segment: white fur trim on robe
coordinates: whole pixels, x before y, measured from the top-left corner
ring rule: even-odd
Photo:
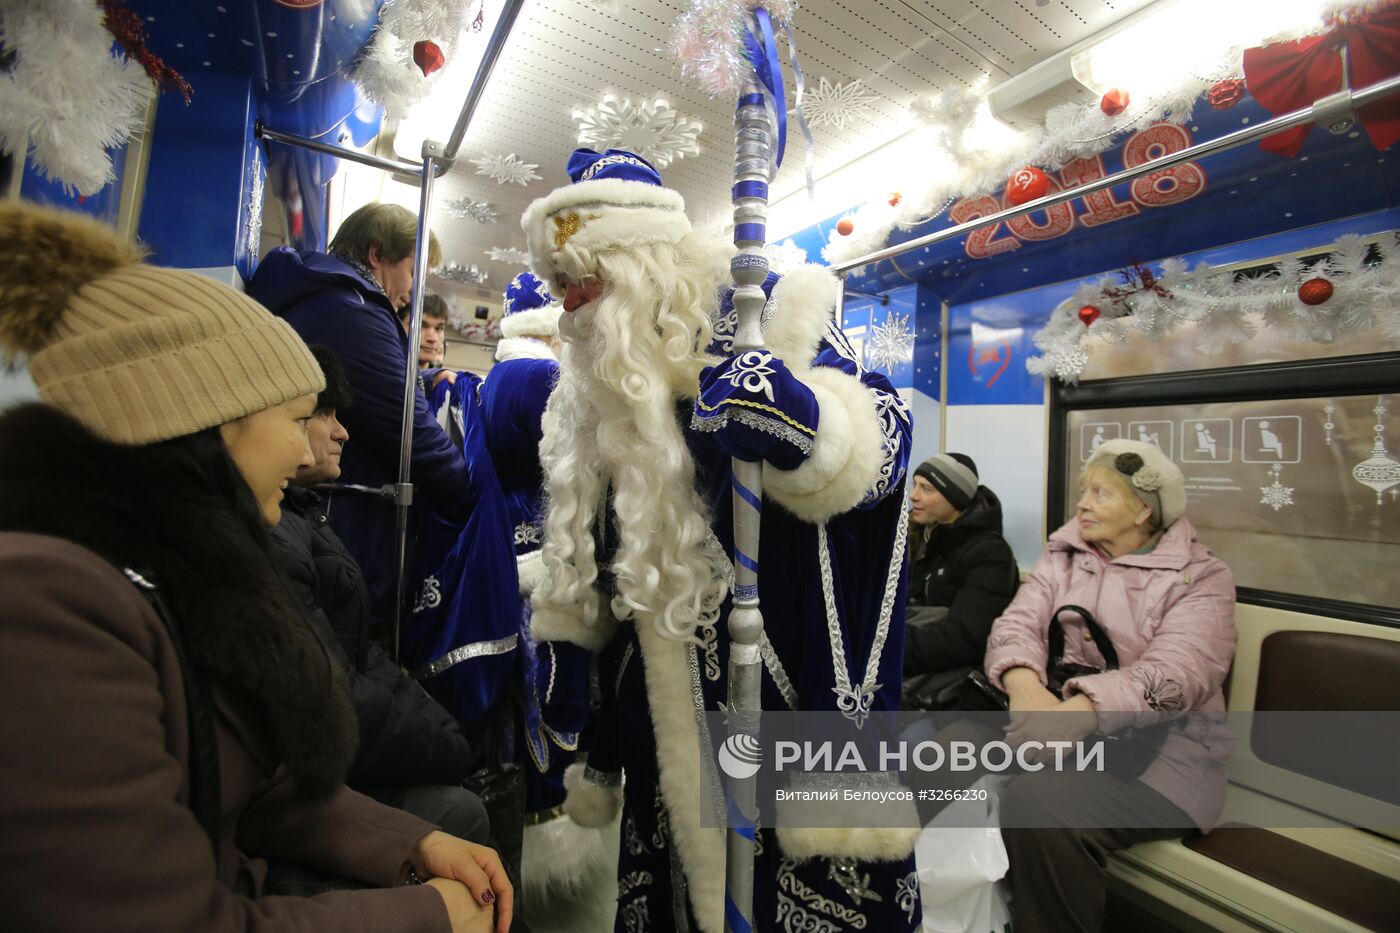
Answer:
[[[649,621],[636,624],[644,666],[646,690],[651,708],[662,799],[667,809],[672,839],[683,867],[691,904],[701,933],[724,933],[725,833],[717,821],[713,827],[701,826],[701,800],[710,800],[716,777],[711,761],[701,759],[699,730],[688,654],[692,645],[661,637]]]
[[[912,854],[920,834],[919,815],[913,801],[844,804],[845,817],[832,811],[830,801],[817,804],[798,801],[781,801],[776,804],[777,838],[784,854],[798,859],[825,858],[852,858],[862,861],[894,861],[903,859]],[[819,824],[843,818],[849,825],[842,827],[827,827]]]
[[[819,405],[818,429],[810,456],[797,469],[786,471],[764,464],[764,492],[800,519],[816,524],[824,522],[857,506],[879,479],[884,453],[884,437],[874,400],[869,390],[859,379],[830,367],[815,367],[799,374],[801,381],[811,389]]]
[[[556,302],[547,305],[505,315],[501,320],[500,327],[503,339],[534,337],[550,337],[558,334],[559,317],[562,312],[562,306]]]
[[[765,348],[784,362],[791,372],[802,373],[809,369],[828,322],[833,319],[840,285],[833,273],[824,266],[802,265],[785,274],[775,287],[773,293],[776,309],[764,330]]]

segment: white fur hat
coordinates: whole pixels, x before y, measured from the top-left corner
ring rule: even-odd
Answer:
[[[589,149],[578,149],[570,158],[568,171],[573,182],[533,202],[522,215],[522,224],[531,256],[531,268],[538,277],[550,285],[558,281],[561,257],[567,252],[582,253],[587,265],[587,255],[609,250],[630,249],[658,242],[679,243],[691,230],[682,196],[662,186],[660,174],[645,160],[627,151],[610,149],[601,154]]]
[[[1186,504],[1184,477],[1179,467],[1156,445],[1136,440],[1117,439],[1105,442],[1091,455],[1084,468],[1101,465],[1113,470],[1123,477],[1141,501],[1153,510],[1160,519],[1163,528],[1169,527],[1184,513]]]
[[[549,292],[545,283],[529,272],[523,272],[514,277],[504,294],[503,303],[504,312],[500,325],[502,336],[506,338],[535,337],[548,338],[558,334],[558,321],[561,308]]]

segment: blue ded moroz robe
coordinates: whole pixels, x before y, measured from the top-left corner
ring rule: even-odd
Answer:
[[[807,267],[789,274],[775,287],[763,315],[766,347],[819,395],[820,420],[808,462],[785,476],[765,466],[759,582],[767,639],[761,701],[765,710],[837,710],[837,672],[827,594],[832,598],[850,685],[874,688],[868,699],[872,711],[899,709],[906,579],[903,556],[906,535],[904,491],[911,427],[908,409],[884,375],[865,371],[831,316],[835,288],[828,272]],[[700,794],[713,794],[713,762],[697,761],[704,712],[717,712],[727,700],[729,596],[725,598],[713,636],[706,631],[702,646],[661,638],[650,624],[615,624],[591,642],[598,651],[602,701],[588,753],[585,787],[569,789],[596,805],[606,786],[621,794],[622,824],[616,931],[691,930],[720,933],[723,927],[724,831],[700,825]],[[754,887],[756,931],[913,931],[921,924],[913,851],[918,828],[912,814],[907,829],[758,829]],[[679,412],[718,546],[732,556],[731,462],[705,435],[683,399]],[[714,323],[718,340],[710,352],[723,356],[732,349],[735,315],[726,303]],[[874,678],[866,682],[867,662],[878,649]],[[827,574],[818,553],[824,540],[829,560]]]
[[[520,641],[521,599],[519,595],[508,508],[486,446],[485,429],[477,395],[481,379],[464,372],[453,383],[441,382],[432,393],[431,408],[447,421],[447,435],[461,448],[470,491],[470,510],[465,524],[438,516],[427,497],[415,506],[416,542],[408,577],[413,604],[401,634],[402,661],[410,673],[463,724],[473,725],[498,708],[521,678]]]

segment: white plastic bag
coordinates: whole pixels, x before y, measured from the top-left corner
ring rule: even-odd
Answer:
[[[988,775],[972,786],[987,791],[987,800],[952,802],[924,827],[916,846],[916,862],[921,888],[924,933],[1009,933],[1011,927],[1005,887],[1002,881],[1008,869],[1008,858],[997,823],[997,796],[1006,779]],[[955,825],[980,822],[983,814],[987,814],[989,826],[982,828]]]

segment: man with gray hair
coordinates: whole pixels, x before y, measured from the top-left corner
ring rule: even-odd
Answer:
[[[905,707],[936,708],[944,705],[970,668],[980,668],[992,622],[1006,609],[1018,587],[1019,575],[1014,555],[1002,535],[1002,507],[995,493],[980,484],[975,461],[961,453],[938,453],[916,468],[911,497],[909,603],[904,669],[906,681]]]

